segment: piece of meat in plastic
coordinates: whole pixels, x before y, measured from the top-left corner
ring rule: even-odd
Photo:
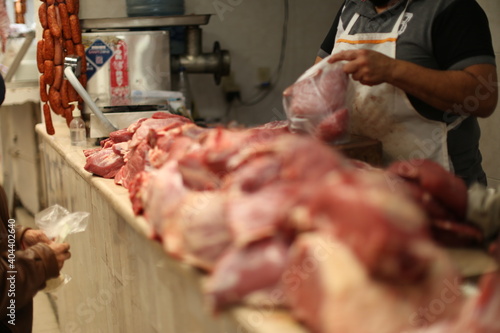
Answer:
[[[311,76],[300,80],[285,90],[284,95],[288,102],[287,114],[289,118],[298,117],[324,117],[340,109],[344,108],[347,88],[347,76],[343,71],[341,66],[337,66],[330,69],[319,69]]]
[[[340,64],[330,64],[324,61],[316,65],[307,72],[295,83],[284,91],[284,105],[287,116],[290,122],[290,128],[292,132],[305,133],[316,136],[320,139],[329,142],[334,142],[340,139],[344,139],[349,129],[349,115],[345,107],[348,79]]]
[[[324,118],[318,126],[316,132],[316,136],[321,140],[325,142],[339,142],[343,140],[347,139],[349,126],[349,113],[347,109],[341,109]]]

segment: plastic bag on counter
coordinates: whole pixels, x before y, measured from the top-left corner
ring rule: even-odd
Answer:
[[[290,123],[290,130],[293,132],[306,133],[315,136],[328,143],[342,143],[349,139],[349,113],[346,107],[346,98],[348,87],[348,77],[343,70],[343,62],[331,64],[327,62],[329,56],[310,68],[291,86],[286,89],[283,94],[283,100],[284,108]]]
[[[88,223],[88,217],[90,214],[86,212],[79,212],[71,213],[66,209],[58,205],[54,205],[40,212],[35,215],[35,222],[39,229],[43,231],[49,239],[53,240],[58,243],[63,243],[68,235],[82,232],[86,230]],[[54,292],[60,289],[64,285],[68,283],[72,278],[66,274],[61,274],[58,278],[48,280],[44,292]]]

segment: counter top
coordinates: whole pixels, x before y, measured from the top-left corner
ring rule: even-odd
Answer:
[[[40,92],[39,85],[38,81],[19,81],[17,82],[12,82],[6,83],[6,94],[5,99],[3,105],[19,105],[28,102],[38,103],[40,100]]]
[[[141,245],[121,243],[116,245],[105,245],[112,251],[122,251],[123,246],[133,248],[137,246],[147,254],[151,250],[153,266],[143,265],[153,274],[159,270],[166,270],[169,266],[172,271],[168,273],[172,280],[178,279],[195,281],[189,286],[194,290],[186,290],[181,292],[195,293],[196,297],[202,298],[200,291],[202,283],[206,276],[190,266],[173,260],[175,268],[170,264],[157,262],[158,251],[162,251],[160,244],[150,239],[151,229],[145,219],[134,215],[129,198],[127,189],[115,184],[113,180],[93,176],[83,168],[86,160],[81,147],[71,147],[68,129],[64,123],[54,123],[56,134],[50,137],[46,132],[43,124],[37,124],[36,130],[44,144],[48,144],[75,172],[89,184],[91,188],[97,190],[107,202],[100,204],[111,206],[114,211],[144,239]],[[227,311],[224,315],[232,318],[237,324],[237,331],[252,333],[274,333],[278,332],[297,333],[307,333],[306,329],[293,320],[287,311],[280,309],[261,309],[250,306],[236,306]],[[195,317],[201,316],[198,312],[206,312],[207,308],[193,309],[182,309],[177,300],[173,304],[178,308],[174,311],[189,312],[195,312]],[[138,281],[142,284],[138,293],[148,293],[151,286],[142,285],[143,281]],[[171,331],[167,329],[168,318],[157,327],[166,327],[162,332],[178,332],[175,329]],[[168,298],[158,290],[151,292],[159,298]],[[76,319],[71,318],[72,314],[62,314],[68,317],[69,324],[75,324]],[[65,169],[61,176],[66,183],[66,177],[70,178]],[[72,245],[76,255],[83,250]],[[152,279],[151,275],[140,270],[140,274]],[[123,299],[123,301],[135,304],[135,299]],[[110,243],[114,240],[107,240],[105,236],[98,235],[101,239]],[[95,244],[82,245],[88,249],[93,249]],[[119,271],[125,269],[118,266],[110,268]],[[120,261],[126,270],[130,264]],[[103,227],[102,221],[95,221],[99,223],[99,228]],[[112,265],[116,265],[117,260],[112,259]],[[81,295],[69,297],[69,299],[81,297]],[[95,254],[88,253],[84,256],[95,256]],[[120,275],[120,272],[113,272],[112,275]],[[97,243],[95,251],[100,251]],[[112,257],[117,254],[105,254]],[[67,307],[74,304],[62,304]],[[78,305],[78,298],[73,301]],[[89,144],[87,148],[95,148]],[[150,259],[141,257],[145,261]],[[152,280],[149,284],[156,284]],[[223,326],[227,329],[227,322]],[[146,244],[149,249],[143,248]],[[165,259],[169,256],[164,253]],[[77,283],[89,283],[81,281]],[[151,303],[151,299],[145,302]],[[160,252],[159,257],[164,255]],[[211,331],[208,327],[206,332]],[[207,327],[211,326],[206,322]]]

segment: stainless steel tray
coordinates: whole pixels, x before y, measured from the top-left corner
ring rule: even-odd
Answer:
[[[151,28],[158,27],[179,26],[202,25],[208,24],[211,16],[211,14],[206,14],[204,15],[189,15],[167,16],[132,17],[104,19],[87,19],[81,20],[81,28],[85,30],[106,29],[118,29],[141,28]]]

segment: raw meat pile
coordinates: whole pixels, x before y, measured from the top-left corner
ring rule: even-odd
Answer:
[[[201,269],[209,274],[205,289],[207,297],[216,310],[260,296],[267,308],[287,307],[296,318],[314,332],[370,333],[431,332],[499,332],[497,320],[500,314],[500,276],[492,275],[484,281],[482,294],[467,300],[459,289],[460,278],[446,256],[431,237],[431,230],[441,235],[460,234],[465,242],[478,242],[481,236],[479,231],[461,222],[465,217],[467,192],[463,183],[432,162],[419,160],[395,164],[387,170],[375,169],[356,161],[349,160],[316,139],[289,133],[286,122],[278,122],[247,130],[202,129],[183,117],[159,112],[150,119],[142,119],[127,129],[112,133],[100,148],[85,151],[87,158],[86,170],[103,177],[111,178],[129,190],[134,211],[145,216],[151,227],[151,237],[159,240],[168,254]]]

